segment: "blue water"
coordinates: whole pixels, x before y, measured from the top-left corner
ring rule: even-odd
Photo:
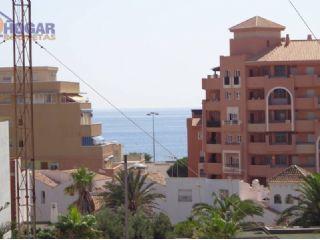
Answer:
[[[132,109],[128,110],[124,110],[125,113],[147,131],[152,135],[152,117],[145,114],[149,112],[154,111],[159,112],[159,116],[155,116],[155,138],[179,158],[187,156],[187,139],[186,118],[191,115],[190,109],[158,109],[154,110],[150,109]],[[102,123],[103,129],[103,137],[108,141],[116,141],[124,145],[124,153],[137,152],[145,152],[153,155],[153,146],[152,139],[136,127],[119,113],[112,110],[94,110],[93,120],[98,123]],[[156,160],[161,161],[172,160],[169,153],[156,143]]]

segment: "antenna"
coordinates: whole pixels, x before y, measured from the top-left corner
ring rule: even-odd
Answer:
[[[35,238],[36,228],[35,195],[35,175],[34,152],[34,137],[33,114],[33,83],[32,60],[31,5],[31,0],[12,0],[13,28],[13,57],[14,65],[13,69],[14,83],[14,88],[13,92],[14,100],[14,119],[13,123],[14,129],[14,158],[16,162],[15,173],[16,195],[15,202],[17,209],[15,219],[19,236],[30,238]]]

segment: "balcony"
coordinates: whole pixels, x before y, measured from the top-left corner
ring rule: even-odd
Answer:
[[[280,153],[278,154],[287,153],[294,153],[294,149],[295,149],[294,145],[289,143],[285,143],[279,144],[274,143],[272,144],[267,145],[267,152],[274,153]]]
[[[221,106],[221,102],[217,100],[203,100],[203,106],[204,106],[206,110],[211,110],[215,111],[216,110],[220,110]]]
[[[240,123],[240,120],[224,120],[223,123],[225,125],[240,125],[241,121]]]
[[[296,100],[295,104],[295,108],[299,110],[311,110],[315,108],[317,108],[318,103],[318,99],[314,97],[304,97],[302,98],[298,98],[294,99]]]
[[[208,75],[208,77],[203,79],[202,80],[202,89],[206,90],[215,89],[220,89],[221,84],[221,80],[219,76],[214,76]]]
[[[265,82],[267,81],[268,77],[266,76],[258,76],[254,77],[248,77],[247,80],[247,87],[250,88],[264,88]]]
[[[238,164],[224,164],[223,168],[223,172],[226,173],[233,174],[237,174],[241,173],[240,165]]]
[[[221,144],[207,144],[206,147],[206,152],[211,153],[220,153],[222,152],[222,148]]]
[[[268,131],[273,132],[288,132],[292,130],[292,127],[291,120],[286,120],[283,122],[270,121]]]
[[[222,163],[205,163],[204,166],[205,172],[208,174],[213,174],[220,175],[222,172]]]
[[[251,142],[249,143],[248,152],[251,154],[260,154],[266,152],[267,144],[264,142],[257,142],[255,143]]]
[[[265,132],[266,130],[266,124],[264,123],[248,123],[248,131],[251,132]]]
[[[208,120],[207,123],[207,127],[210,128],[220,128],[221,126],[221,121],[217,120]]]
[[[248,110],[265,110],[266,106],[266,101],[263,99],[259,99],[257,100],[248,100],[247,102],[247,106]]]
[[[313,132],[315,128],[315,120],[296,120],[295,123],[295,130],[298,132]]]
[[[315,154],[316,152],[316,147],[315,143],[297,143],[296,146],[296,153],[299,154]]]
[[[279,166],[271,167],[271,165],[249,165],[248,168],[248,174],[251,176],[257,176],[266,177],[268,178],[274,176],[284,170],[286,168],[283,166]]]
[[[99,124],[91,124],[89,125],[81,125],[81,136],[100,136],[102,131],[102,127],[101,126],[103,125]]]
[[[317,75],[295,75],[291,77],[294,79],[295,87],[309,87],[320,86],[320,82]]]

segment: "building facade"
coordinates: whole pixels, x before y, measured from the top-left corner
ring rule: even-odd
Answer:
[[[281,34],[285,27],[261,17],[256,16],[228,29],[233,33],[233,37],[230,41],[230,56],[220,56],[220,65],[214,69],[214,74],[202,79],[202,87],[206,96],[202,103],[202,148],[200,153],[195,147],[198,143],[196,137],[188,141],[190,167],[195,169],[197,173],[203,172],[207,178],[235,178],[244,179],[250,182],[254,179],[259,179],[261,183],[265,184],[268,178],[280,172],[290,165],[295,164],[312,172],[319,171],[319,130],[320,110],[319,106],[320,86],[320,50],[319,43],[308,36],[303,40],[291,40],[288,34],[283,39]],[[196,128],[188,124],[188,133],[191,138]],[[204,164],[199,161],[201,154],[204,154]],[[193,149],[198,152],[192,153]]]
[[[70,170],[36,170],[35,175],[36,197],[36,221],[39,223],[56,223],[59,216],[67,214],[70,205],[74,204],[78,199],[78,192],[73,195],[69,195],[64,192],[65,188],[73,184],[72,173],[77,170],[72,169]],[[95,174],[93,181],[93,185],[91,190],[91,194],[94,200],[96,211],[98,206],[95,201],[96,195],[105,191],[104,185],[105,185],[107,181],[111,181],[112,179],[104,175],[99,174]]]
[[[12,219],[11,216],[12,211],[11,190],[10,169],[9,146],[9,121],[3,121],[2,122],[0,118],[0,162],[1,166],[0,171],[0,181],[1,185],[0,204],[0,226],[8,225],[8,232],[10,229],[10,224]],[[9,238],[11,234],[9,233],[4,236]]]
[[[80,166],[85,166],[95,171],[107,168],[114,161],[120,161],[121,157],[121,145],[116,143],[106,143],[101,136],[101,124],[96,124],[92,122],[92,114],[91,103],[80,94],[80,90],[79,83],[75,82],[57,81],[57,76],[58,68],[50,67],[33,67],[34,93],[34,127],[35,153],[36,169],[67,169],[76,168]],[[0,68],[0,117],[11,121],[10,126],[10,136],[11,156],[13,156],[14,150],[14,123],[12,120],[14,119],[13,72],[13,68]]]
[[[263,186],[256,180],[251,185],[241,180],[235,179],[217,179],[195,178],[192,177],[186,178],[173,177],[175,178],[166,178],[164,185],[156,184],[155,187],[156,192],[162,193],[166,198],[157,200],[158,206],[158,211],[161,211],[168,215],[173,224],[187,220],[192,214],[192,209],[195,204],[204,203],[212,205],[215,197],[213,196],[228,196],[235,194],[239,196],[241,200],[249,199],[254,201],[264,208],[264,216],[247,217],[246,221],[262,222],[269,226],[275,225],[276,219],[278,218],[278,214],[271,211],[264,207],[265,202],[264,199],[269,196],[269,190]]]

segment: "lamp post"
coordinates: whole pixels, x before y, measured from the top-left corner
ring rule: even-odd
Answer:
[[[151,112],[146,115],[151,116],[152,116],[152,120],[153,136],[153,159],[155,163],[156,160],[155,145],[155,132],[154,121],[154,117],[160,114],[156,112]]]

